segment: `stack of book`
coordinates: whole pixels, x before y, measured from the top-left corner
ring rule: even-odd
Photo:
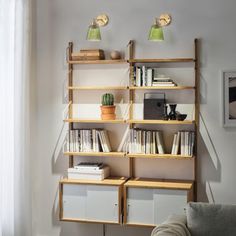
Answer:
[[[168,87],[177,86],[177,84],[172,80],[163,75],[158,74],[158,68],[149,68],[143,65],[144,66],[140,66],[134,67],[133,71],[134,85],[135,86],[140,87],[149,86],[147,87],[155,86],[159,86]]]
[[[153,78],[152,86],[163,87],[170,87],[177,86],[177,85],[172,79],[164,77],[159,77],[161,78],[156,77],[158,78]]]
[[[174,134],[174,136],[172,148],[171,154],[176,155],[180,153],[180,155],[185,156],[191,156],[193,155],[194,145],[195,133],[191,131],[179,131],[178,133]]]
[[[82,162],[72,168],[69,168],[68,171],[68,178],[71,179],[77,179],[96,180],[102,180],[106,178],[110,175],[110,168],[102,163],[94,163]]]
[[[101,60],[105,59],[105,55],[103,50],[99,49],[81,49],[80,52],[73,52],[72,55],[72,60]]]
[[[129,153],[151,154],[165,154],[163,142],[162,135],[160,131],[156,131],[139,129],[131,129],[129,135],[129,142],[128,149]]]
[[[67,136],[66,144],[64,148],[66,149],[65,152],[109,152],[111,151],[111,147],[107,130],[99,129],[73,129],[75,130],[70,130],[68,135]]]

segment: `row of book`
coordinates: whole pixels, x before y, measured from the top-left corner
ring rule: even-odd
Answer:
[[[163,75],[158,74],[158,68],[149,68],[143,65],[144,66],[138,67],[140,66],[134,67],[133,74],[134,82],[134,86],[140,87],[149,86],[147,87],[155,86],[166,87],[170,87],[177,86],[177,85],[172,79],[168,78]]]
[[[72,168],[69,168],[68,171],[68,178],[71,179],[77,179],[96,180],[102,180],[110,175],[110,167],[103,164],[104,163],[90,162],[81,162]]]
[[[64,151],[75,152],[109,152],[111,151],[111,147],[107,130],[101,129],[73,129],[75,130],[70,130],[68,136],[67,135],[66,150]]]
[[[160,131],[156,131],[140,129],[131,129],[129,135],[129,140],[128,149],[129,153],[133,153],[150,154],[163,154],[165,153],[164,148],[162,136],[162,134]]]
[[[192,156],[193,154],[194,149],[194,145],[195,133],[190,131],[179,131],[178,133],[174,134],[173,144],[172,147],[171,154],[176,155],[180,153],[181,155],[186,156]]]

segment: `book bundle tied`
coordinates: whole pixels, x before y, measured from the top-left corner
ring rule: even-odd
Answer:
[[[172,148],[171,154],[175,155],[180,154],[183,156],[192,156],[193,154],[194,149],[194,145],[195,133],[190,131],[179,131],[178,133],[174,134],[174,136]]]
[[[129,135],[129,140],[128,149],[129,153],[133,153],[150,154],[163,154],[165,153],[164,148],[162,136],[162,134],[160,131],[156,131],[140,129],[131,129]]]
[[[105,55],[103,50],[99,49],[81,49],[80,52],[73,52],[72,55],[72,60],[79,60],[77,61],[82,60],[103,60],[105,59]]]
[[[158,68],[151,68],[144,66],[138,66],[133,68],[133,76],[134,86],[141,87],[146,87],[146,86],[150,87],[154,86],[155,87],[173,87],[178,85],[172,80],[164,75],[160,75],[158,72]]]
[[[110,175],[110,167],[103,164],[104,163],[96,162],[80,162],[80,163],[74,166],[74,168],[69,168],[68,171],[68,178],[71,179],[77,179],[96,180],[102,180],[106,178]]]
[[[68,135],[67,137],[66,144],[64,147],[64,151],[68,152],[109,152],[111,151],[111,147],[107,130],[101,129],[73,129],[75,130],[70,130]]]

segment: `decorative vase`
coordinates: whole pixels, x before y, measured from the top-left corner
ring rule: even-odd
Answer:
[[[112,51],[110,54],[111,59],[113,60],[117,60],[121,59],[121,53],[118,51]]]
[[[110,106],[100,106],[101,110],[101,119],[104,120],[114,120],[116,119],[116,115],[115,112],[116,106],[112,105]]]
[[[169,119],[172,120],[176,120],[176,114],[177,116],[176,112],[176,108],[177,104],[169,104],[170,110],[169,115]]]

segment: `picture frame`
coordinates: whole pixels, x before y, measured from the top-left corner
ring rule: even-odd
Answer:
[[[223,126],[226,127],[236,127],[236,70],[229,70],[227,71],[223,71],[222,74],[222,92],[223,96],[222,100],[223,110]]]

